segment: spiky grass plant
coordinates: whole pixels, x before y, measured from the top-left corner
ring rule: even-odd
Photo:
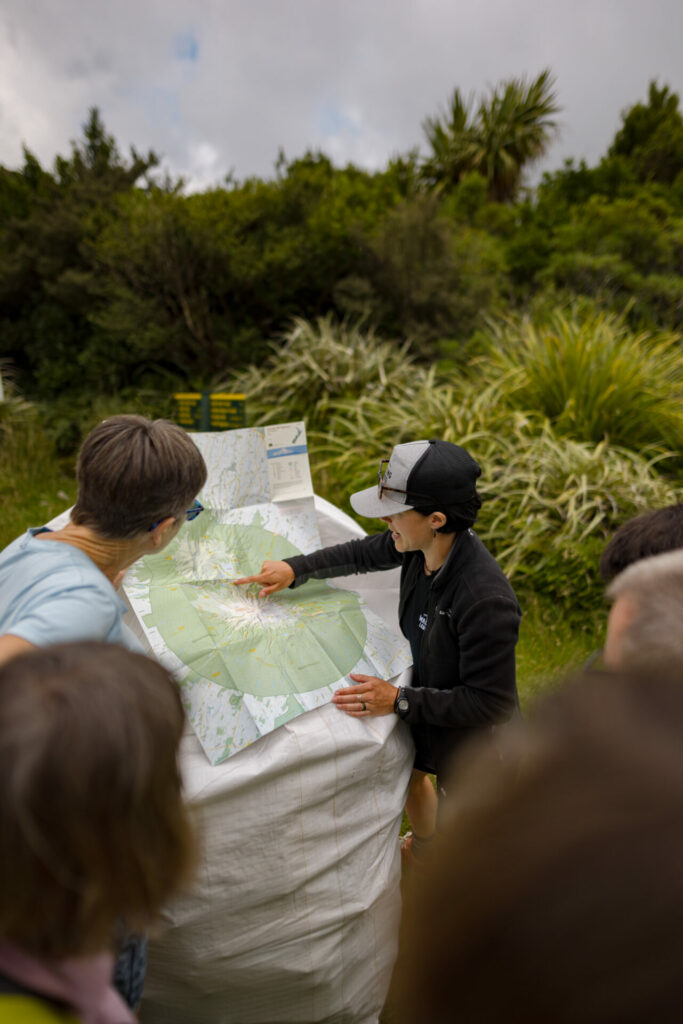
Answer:
[[[34,406],[23,398],[16,384],[15,376],[12,366],[5,360],[0,359],[0,374],[2,378],[2,385],[3,399],[0,403],[0,450],[12,431],[16,429],[17,425],[29,419],[35,412]]]
[[[348,507],[347,495],[371,482],[376,457],[388,454],[393,444],[420,437],[441,437],[465,445],[483,469],[479,488],[485,503],[476,529],[517,585],[591,607],[601,600],[602,588],[596,571],[601,549],[618,524],[646,508],[660,507],[676,500],[675,489],[657,470],[668,455],[659,449],[638,453],[602,442],[597,445],[560,437],[542,416],[506,409],[495,386],[478,391],[473,385],[461,389],[438,387],[422,391],[415,406],[405,410],[379,408],[371,402],[349,403],[334,416],[327,431],[314,434],[312,456],[318,488],[331,499]]]
[[[683,362],[680,336],[671,333],[631,332],[621,317],[596,310],[577,313],[557,311],[536,323],[527,318],[499,320],[489,326],[485,353],[479,358],[477,368],[484,381],[504,381],[503,392],[508,405],[523,410],[532,409],[547,417],[559,434],[596,443],[604,440],[636,450],[652,444],[674,451],[683,450]]]
[[[238,381],[248,395],[253,421],[272,422],[302,417],[307,421],[314,481],[317,492],[349,510],[348,495],[372,482],[378,460],[402,441],[438,437],[465,445],[482,464],[481,489],[485,502],[477,529],[517,585],[588,607],[602,598],[596,569],[601,548],[618,524],[647,507],[659,507],[677,500],[673,487],[658,470],[673,463],[680,414],[665,388],[680,388],[680,362],[673,339],[630,334],[618,319],[590,311],[582,317],[561,313],[535,327],[526,321],[506,321],[492,332],[485,354],[472,367],[444,380],[415,363],[408,346],[397,348],[356,325],[298,321],[264,369],[253,368]],[[641,363],[649,367],[650,385],[642,372],[634,384]],[[632,439],[633,449],[616,443],[617,436]]]
[[[560,438],[547,423],[539,434],[524,430],[515,435],[499,433],[484,439],[481,452],[473,451],[481,460],[484,471],[480,488],[484,501],[478,531],[499,560],[505,572],[523,586],[588,606],[601,598],[602,590],[597,571],[599,556],[607,539],[621,522],[645,508],[661,507],[677,500],[674,488],[657,472],[657,464],[663,457],[661,453],[638,453],[602,442],[597,445]]]
[[[304,418],[310,430],[326,422],[340,401],[366,397],[378,402],[391,404],[413,393],[425,376],[425,371],[417,365],[407,342],[400,345],[378,339],[372,329],[363,330],[362,324],[346,322],[338,324],[329,316],[310,322],[297,318],[284,337],[284,344],[274,345],[272,355],[263,367],[252,366],[234,378],[214,384],[215,390],[225,387],[246,393],[249,422],[254,425]]]

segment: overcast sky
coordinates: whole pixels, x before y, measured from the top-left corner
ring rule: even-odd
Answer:
[[[173,174],[186,176],[194,189],[221,182],[225,174],[271,176],[280,146],[290,159],[318,147],[340,165],[350,161],[369,168],[381,168],[391,156],[423,144],[422,121],[445,103],[455,87],[478,94],[509,76],[534,76],[548,66],[557,78],[561,132],[542,166],[554,170],[567,155],[594,162],[604,153],[620,123],[620,111],[646,96],[649,79],[655,78],[683,94],[683,0],[272,0],[0,0],[0,165],[19,167],[23,142],[48,166],[57,153],[68,155],[70,140],[78,137],[90,106],[99,106],[107,128],[126,154],[131,143],[144,152],[153,147]]]

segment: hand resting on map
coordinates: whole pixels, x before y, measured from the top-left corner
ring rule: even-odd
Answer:
[[[356,681],[358,685],[341,688],[333,694],[332,701],[338,709],[353,717],[381,716],[393,713],[397,690],[392,684],[377,677],[363,675],[356,673],[351,673],[350,678]]]
[[[257,596],[263,597],[277,592],[288,587],[293,582],[295,575],[290,565],[283,561],[265,561],[262,566],[260,574],[238,579],[232,581],[233,585],[261,584],[262,588]]]

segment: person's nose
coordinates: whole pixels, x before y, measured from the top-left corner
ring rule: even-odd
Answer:
[[[388,524],[392,523],[391,522],[393,517],[390,515],[386,516],[384,516],[380,517],[381,520],[386,522]]]

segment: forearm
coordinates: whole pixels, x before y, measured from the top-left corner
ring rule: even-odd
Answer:
[[[401,563],[401,557],[397,552],[389,531],[321,549],[308,555],[293,556],[283,560],[290,565],[295,574],[295,579],[291,586],[296,588],[310,579],[323,579],[384,570],[393,568]]]

